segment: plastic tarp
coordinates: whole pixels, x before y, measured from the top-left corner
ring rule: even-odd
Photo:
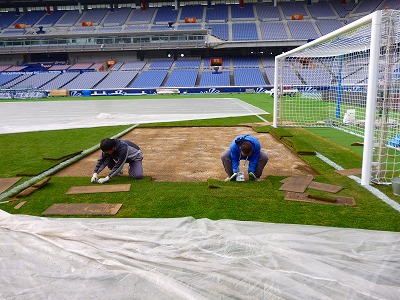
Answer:
[[[162,122],[204,119],[267,114],[264,110],[249,104],[236,98],[213,98],[185,98],[163,99],[87,100],[65,101],[3,102],[0,105],[1,116],[0,121],[0,134],[34,131],[108,126]]]
[[[194,219],[190,217],[172,219],[46,218],[22,215],[12,215],[0,210],[0,299],[7,299],[308,299],[400,299],[400,233],[300,225],[278,224],[224,220]]]

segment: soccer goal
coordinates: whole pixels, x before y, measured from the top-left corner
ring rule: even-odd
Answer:
[[[344,131],[364,138],[363,158],[361,184],[366,186],[371,183],[390,184],[392,178],[400,175],[400,31],[400,11],[386,10],[375,12],[324,36],[283,54],[276,56],[275,61],[274,92],[274,117],[273,126],[320,127],[329,127]],[[288,94],[286,90],[297,91]]]

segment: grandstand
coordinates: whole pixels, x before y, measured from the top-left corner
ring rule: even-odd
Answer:
[[[396,176],[400,176],[400,87],[381,83],[400,82],[400,51],[377,46],[377,50],[391,54],[387,61],[381,60],[380,76],[370,77],[369,48],[357,48],[354,57],[338,50],[352,48],[347,39],[341,40],[341,48],[330,45],[320,49],[317,60],[312,47],[324,36],[378,9],[400,9],[400,0],[272,0],[224,1],[106,0],[0,0],[0,93],[3,111],[2,151],[4,176],[22,181],[2,195],[0,219],[3,280],[1,296],[7,299],[274,299],[397,299],[400,294],[400,223],[389,205],[399,211],[400,198],[377,200],[389,194],[388,187],[363,189],[354,180],[357,176],[341,176],[333,170],[358,168],[361,158],[358,151],[361,137],[348,137],[349,128],[364,131],[366,124],[380,134],[381,145],[387,145],[387,154],[375,151],[380,160],[371,160],[375,167],[379,162],[396,165]],[[219,156],[237,134],[255,134],[270,157],[266,178],[258,182],[224,182],[209,172],[211,164],[223,171]],[[145,179],[136,182],[129,177],[134,167],[105,185],[90,183],[97,154],[102,155],[97,143],[104,137],[131,139],[142,147],[144,155]],[[367,115],[363,94],[368,81],[380,85],[380,99],[390,93],[395,101],[388,106],[380,100],[376,115],[381,123],[366,122],[364,117],[349,121],[350,112],[357,108],[357,116]],[[60,217],[43,212],[52,203],[60,207],[88,207],[79,218],[70,211]],[[284,192],[279,183],[296,187],[305,177],[323,189],[303,186],[307,194]],[[122,208],[117,215],[92,216],[91,205]],[[206,176],[204,182],[171,181],[171,174],[189,178],[191,173]],[[41,95],[72,97],[42,101],[15,101],[20,97],[37,98]],[[283,118],[282,126],[294,126],[301,121],[314,129],[276,128],[276,117]],[[83,173],[58,176],[59,170],[72,163]],[[167,182],[157,182],[158,169],[166,173]],[[287,177],[285,166],[289,166],[294,173],[310,175]],[[77,195],[69,192],[77,186],[90,194]],[[399,46],[397,31],[388,41]],[[371,42],[361,33],[353,41]],[[298,48],[311,46],[306,58]],[[279,57],[292,51],[300,54],[284,59]],[[130,187],[120,194],[112,190],[120,186]],[[249,166],[247,158],[240,166],[244,172]],[[325,117],[328,108],[339,116]],[[289,194],[296,195],[296,202],[286,200]],[[274,98],[268,93],[274,87]]]
[[[126,3],[111,5],[106,1],[97,1],[95,6],[91,1],[82,1],[83,7],[73,3],[67,7],[61,4],[45,10],[39,3],[30,3],[16,13],[16,7],[9,7],[6,1],[0,1],[0,54],[8,56],[0,65],[1,78],[0,88],[16,89],[22,87],[31,87],[45,89],[99,89],[113,93],[113,89],[138,89],[151,93],[157,88],[164,87],[184,88],[193,92],[202,92],[207,88],[230,87],[235,91],[251,88],[261,91],[270,89],[274,82],[274,56],[329,33],[377,9],[399,9],[399,1],[387,0],[370,1],[362,0],[356,2],[348,0],[344,5],[341,0],[325,1],[298,1],[294,2],[278,1],[276,6],[269,0],[263,2],[236,4],[215,3],[190,5],[186,3],[178,7],[156,2],[149,2],[145,8]],[[294,84],[307,83],[310,71],[303,70],[299,72],[289,72]],[[210,57],[224,57],[222,71],[217,74],[210,69]],[[46,74],[32,76],[32,64],[46,62],[46,68],[34,72],[55,72],[50,75]],[[359,77],[349,73],[345,81],[350,84]],[[116,61],[113,66],[106,66],[105,61],[111,58]],[[329,73],[321,74],[329,82]],[[356,72],[365,72],[361,65]],[[150,76],[161,76],[155,79]]]

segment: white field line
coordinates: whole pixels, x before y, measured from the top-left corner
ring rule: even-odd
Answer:
[[[252,111],[246,107],[245,108],[242,104],[238,103],[235,101],[237,105],[238,105],[244,109],[250,112]],[[269,122],[260,116],[261,115],[256,114],[255,116],[262,120],[264,122]],[[246,103],[249,105],[252,105],[248,103]],[[252,106],[254,107],[253,104]],[[266,113],[268,113],[267,111]]]
[[[386,203],[387,204],[399,212],[400,212],[400,204],[395,201],[377,189],[370,185],[365,185],[367,186],[363,186],[363,187]],[[321,154],[317,152],[317,157],[319,158],[334,168],[338,170],[344,170],[344,168],[329,159]],[[355,181],[361,185],[361,179],[356,176],[350,174],[349,178]]]

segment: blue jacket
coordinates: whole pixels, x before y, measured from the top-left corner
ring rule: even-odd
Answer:
[[[252,172],[254,173],[260,156],[261,146],[257,138],[253,136],[249,135],[238,135],[232,142],[230,146],[230,156],[232,163],[232,167],[234,174],[240,170],[239,166],[240,164],[240,160],[248,160],[247,165],[248,163],[248,172]],[[251,143],[253,148],[251,156],[247,157],[241,155],[240,145],[237,144],[237,140],[244,137],[244,141],[247,141]]]

